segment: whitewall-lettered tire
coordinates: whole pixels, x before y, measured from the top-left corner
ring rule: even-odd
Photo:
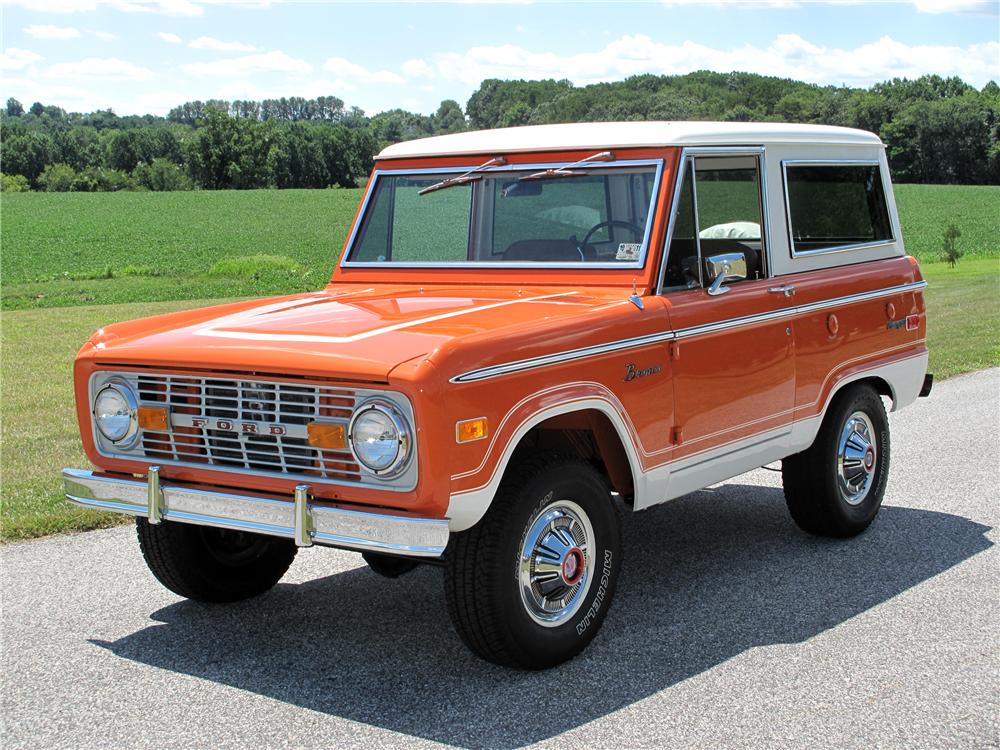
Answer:
[[[446,595],[450,615],[460,637],[478,656],[501,665],[526,669],[542,669],[562,663],[582,651],[594,637],[606,615],[614,593],[622,556],[620,514],[601,475],[585,461],[546,453],[511,465],[487,515],[473,528],[455,535],[448,550],[445,575]]]
[[[881,397],[869,384],[850,385],[835,397],[828,410],[816,439],[810,448],[783,460],[782,469],[785,499],[793,520],[806,532],[822,536],[849,537],[864,531],[872,522],[880,509],[888,477],[890,454],[889,425]]]

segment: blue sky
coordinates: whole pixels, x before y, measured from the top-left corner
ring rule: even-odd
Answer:
[[[444,98],[465,102],[483,78],[567,78],[580,85],[642,73],[675,74],[700,69],[743,70],[836,85],[866,85],[895,76],[956,75],[979,87],[1000,76],[1000,0],[712,0],[670,0],[636,3],[481,2],[393,3],[282,2],[278,0],[3,0],[0,97],[14,96],[28,106],[35,100],[80,112],[110,107],[120,114],[165,113],[170,107],[191,99],[335,95],[371,114],[395,107],[431,113]]]

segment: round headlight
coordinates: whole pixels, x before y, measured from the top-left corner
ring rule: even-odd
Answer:
[[[403,414],[391,403],[382,400],[367,402],[361,406],[352,419],[349,429],[351,448],[356,459],[366,468],[373,473],[383,477],[393,476],[403,470],[409,457],[411,442],[410,429]]]
[[[126,442],[137,433],[137,400],[130,387],[125,382],[115,381],[104,386],[98,393],[94,402],[94,417],[96,426],[103,437],[115,444]]]

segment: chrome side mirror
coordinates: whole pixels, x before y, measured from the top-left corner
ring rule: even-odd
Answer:
[[[716,296],[728,292],[730,288],[721,286],[727,282],[745,280],[747,276],[746,257],[741,253],[728,253],[709,257],[704,259],[706,277],[711,283],[707,291],[709,295]]]

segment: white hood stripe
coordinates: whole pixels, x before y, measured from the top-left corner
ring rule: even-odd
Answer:
[[[297,334],[263,333],[229,330],[223,328],[249,323],[261,313],[260,308],[224,319],[204,328],[195,331],[193,335],[243,340],[287,342],[320,343],[351,343],[387,333],[458,316],[525,302],[531,302],[575,295],[576,291],[522,298],[473,307],[381,327],[348,336],[339,336],[319,334]]]

